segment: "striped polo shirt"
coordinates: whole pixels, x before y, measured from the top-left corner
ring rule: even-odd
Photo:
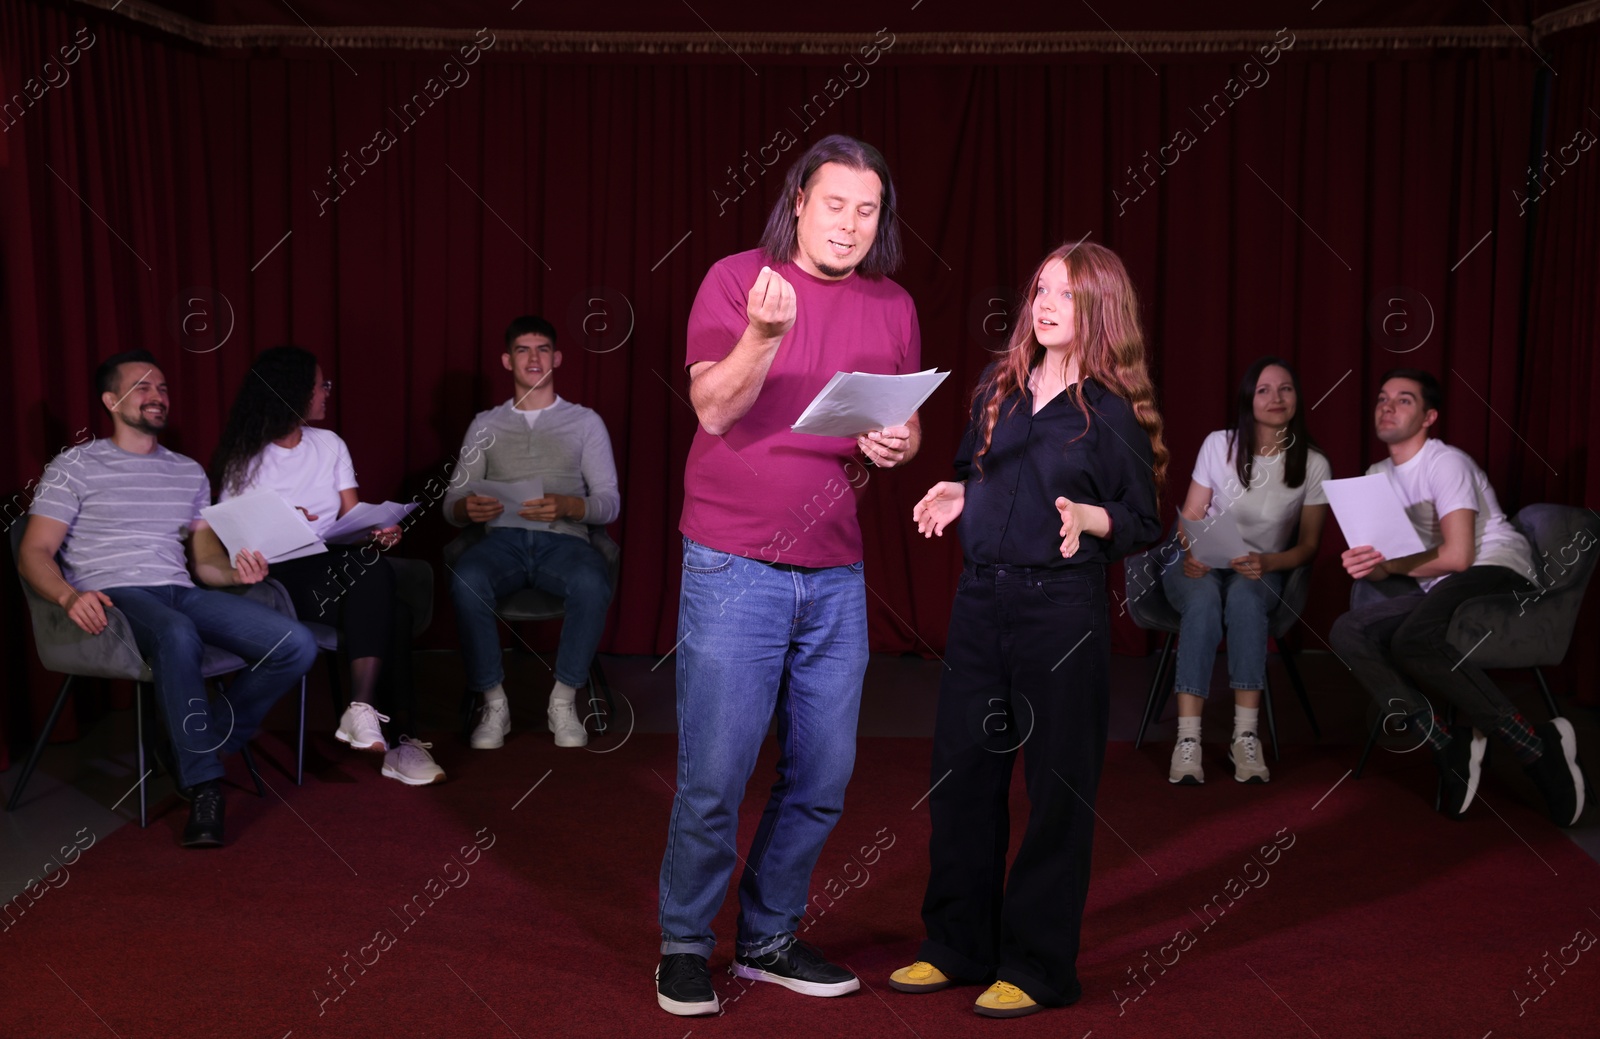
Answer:
[[[80,591],[167,585],[192,587],[184,544],[202,508],[211,504],[208,476],[197,462],[158,445],[151,454],[133,454],[120,449],[111,439],[98,439],[65,450],[46,467],[29,512],[65,523],[70,527],[59,554],[64,578]]]

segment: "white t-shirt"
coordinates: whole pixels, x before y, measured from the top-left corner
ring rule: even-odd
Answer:
[[[1325,456],[1314,449],[1308,451],[1305,477],[1300,486],[1291,488],[1285,481],[1285,454],[1253,456],[1250,487],[1241,486],[1228,445],[1229,430],[1211,432],[1202,444],[1193,473],[1193,481],[1214,491],[1205,517],[1232,512],[1247,547],[1260,554],[1285,551],[1304,505],[1325,505],[1328,501],[1321,483],[1331,477],[1331,468]]]
[[[341,502],[340,491],[358,487],[356,476],[348,449],[340,437],[328,430],[304,426],[300,442],[293,448],[284,448],[272,443],[267,444],[258,457],[250,482],[238,493],[242,494],[262,489],[277,491],[290,506],[301,507],[318,518],[310,524],[319,537],[337,520]],[[237,495],[224,488],[219,500],[226,500]]]
[[[1424,546],[1430,549],[1443,543],[1439,518],[1461,508],[1475,510],[1474,536],[1475,548],[1474,565],[1504,566],[1538,583],[1531,546],[1504,515],[1485,473],[1466,452],[1431,438],[1409,461],[1397,467],[1388,457],[1370,466],[1367,474],[1387,474]],[[1448,575],[1416,579],[1425,591]]]

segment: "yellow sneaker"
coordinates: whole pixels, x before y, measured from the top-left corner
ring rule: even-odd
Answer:
[[[977,1014],[988,1017],[1003,1018],[1024,1016],[1043,1009],[1040,1005],[1027,996],[1021,989],[1014,985],[1003,981],[997,981],[978,997],[973,1007]]]
[[[909,966],[901,968],[892,973],[889,980],[889,985],[898,991],[910,993],[928,993],[948,987],[951,983],[950,979],[931,963],[924,961],[918,961]]]

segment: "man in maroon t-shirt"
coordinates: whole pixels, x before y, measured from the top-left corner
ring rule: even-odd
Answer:
[[[855,496],[873,466],[887,468],[909,462],[922,440],[919,419],[852,438],[794,434],[789,427],[837,371],[908,374],[920,364],[920,333],[911,297],[888,278],[901,256],[895,194],[886,162],[876,148],[848,137],[833,135],[818,142],[790,168],[759,248],[715,263],[702,283],[689,320],[687,354],[691,401],[700,420],[685,473],[684,554],[677,666],[679,741],[678,786],[660,878],[661,954],[657,977],[659,1005],[677,1015],[710,1014],[719,1010],[707,963],[716,941],[712,928],[735,862],[739,805],[774,713],[781,750],[779,774],[744,864],[734,972],[743,978],[777,983],[805,995],[838,996],[859,989],[857,977],[796,938],[818,855],[840,813],[854,758],[856,724],[868,652],[861,536]]]

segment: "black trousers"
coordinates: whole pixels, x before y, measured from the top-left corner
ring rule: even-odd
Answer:
[[[1110,622],[1102,566],[1043,571],[1001,566],[970,568],[962,574],[952,614],[935,729],[929,802],[932,823],[930,876],[922,911],[927,937],[919,956],[959,982],[983,983],[993,978],[1015,984],[1041,1005],[1057,1006],[1075,1002],[1082,993],[1075,967],[1090,876],[1095,801],[1107,740],[1110,654]],[[1022,754],[1030,810],[1021,847],[1006,877],[1010,827],[1008,799],[1013,763]]]
[[[380,661],[376,707],[393,717],[399,733],[415,734],[415,701],[410,668],[411,611],[397,598],[395,574],[386,557],[373,546],[328,545],[329,552],[273,564],[268,575],[281,582],[288,592],[299,619],[336,627],[344,633],[345,654],[352,660],[376,656]]]
[[[1413,580],[1392,580],[1386,591],[1406,586],[1406,593],[1378,599],[1338,617],[1329,633],[1329,642],[1384,712],[1408,717],[1443,710],[1446,704],[1454,705],[1475,727],[1489,734],[1501,730],[1506,719],[1519,715],[1516,707],[1470,657],[1445,638],[1455,611],[1463,602],[1484,596],[1533,594],[1538,590],[1525,576],[1505,567],[1481,564],[1443,578],[1425,594]]]

